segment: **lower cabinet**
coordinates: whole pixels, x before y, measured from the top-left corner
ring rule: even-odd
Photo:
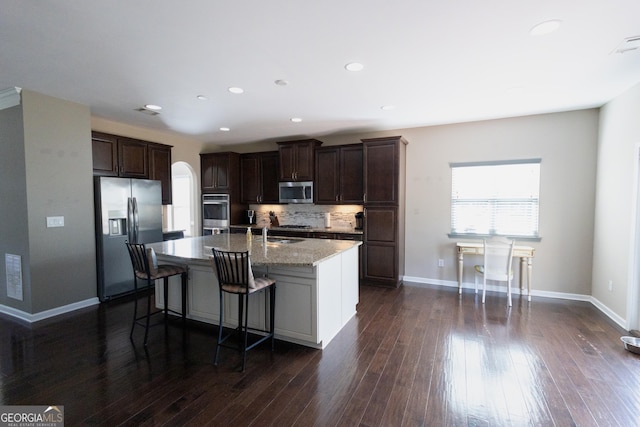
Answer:
[[[399,267],[400,262],[404,262],[400,249],[399,234],[398,207],[367,207],[365,211],[365,226],[364,235],[362,275],[364,281],[385,285],[398,286],[401,280]]]

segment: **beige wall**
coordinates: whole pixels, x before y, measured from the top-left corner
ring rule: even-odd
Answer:
[[[29,265],[22,267],[30,269],[30,285],[31,313],[37,313],[96,298],[95,240],[94,235],[92,169],[90,135],[90,115],[88,107],[39,94],[23,89],[22,96],[26,174],[26,195],[28,214]],[[47,216],[64,216],[64,228],[46,228]]]
[[[450,162],[462,162],[541,158],[541,178],[540,227],[541,241],[524,243],[535,247],[533,288],[540,295],[588,299],[591,294],[592,251],[595,195],[596,152],[598,133],[599,109],[587,110],[439,126],[425,127],[319,138],[326,145],[360,143],[362,138],[401,135],[408,141],[406,182],[407,190],[405,252],[405,278],[409,282],[457,285],[457,264],[454,247],[456,240],[447,236],[450,230]],[[473,283],[472,265],[474,259],[469,258],[465,265],[464,282]],[[262,143],[262,150],[277,149],[276,143]],[[437,259],[445,259],[445,268],[438,268]]]
[[[632,301],[637,309],[637,296],[632,292],[636,286],[634,267],[639,254],[634,249],[637,210],[636,206],[638,158],[638,148],[640,144],[640,85],[637,85],[606,105],[602,108],[598,149],[598,168],[596,194],[593,272],[593,297],[615,313],[626,320],[637,319],[637,313],[628,313],[628,303]],[[612,290],[609,292],[609,281],[613,282]],[[638,328],[637,323],[628,327]]]
[[[539,295],[566,296],[587,299],[591,292],[591,271],[595,185],[596,152],[599,113],[597,109],[585,110],[478,122],[397,130],[346,137],[321,139],[328,144],[357,142],[362,138],[395,135],[402,135],[408,140],[407,155],[406,255],[405,276],[407,281],[453,285],[457,285],[457,266],[454,247],[456,239],[447,237],[450,230],[450,162],[462,162],[541,158],[541,191],[540,242],[522,242],[535,247],[533,287]],[[464,282],[473,283],[472,264],[474,260],[470,257],[465,263]],[[445,267],[440,269],[437,265],[438,259],[444,259]]]

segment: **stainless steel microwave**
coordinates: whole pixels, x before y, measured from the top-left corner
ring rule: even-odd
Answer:
[[[279,203],[313,203],[313,182],[309,181],[303,182],[279,182]]]

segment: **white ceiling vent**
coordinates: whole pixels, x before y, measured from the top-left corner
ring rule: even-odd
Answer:
[[[161,114],[157,111],[152,110],[143,107],[137,108],[134,110],[151,116],[155,116]]]
[[[640,48],[640,36],[635,36],[623,40],[614,50],[612,53],[618,53],[623,54],[632,51],[638,51]]]

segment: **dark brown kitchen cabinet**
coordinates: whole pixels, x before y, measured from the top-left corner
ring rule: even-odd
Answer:
[[[230,152],[223,152],[219,153],[214,153],[200,154],[201,160],[201,187],[202,193],[225,193],[230,195],[230,199],[239,199],[240,195],[240,159],[238,153]]]
[[[320,204],[361,204],[363,200],[363,149],[362,144],[347,145],[318,148],[315,155],[316,160],[314,189],[315,203]]]
[[[92,132],[92,145],[93,167],[94,175],[105,176],[114,176],[145,179],[149,177],[148,160],[148,151],[146,142],[129,138],[97,132]]]
[[[315,164],[314,157],[316,147],[320,146],[323,142],[313,139],[307,139],[305,140],[278,142],[279,147],[280,165],[280,172],[279,181],[313,181],[314,177],[314,168]]]
[[[400,285],[404,274],[405,196],[405,182],[406,142],[401,136],[363,140],[364,234],[362,272],[364,282],[396,287]]]
[[[241,185],[241,202],[246,203],[279,203],[278,187],[279,175],[279,151],[272,151],[270,152],[250,153],[240,155]]]
[[[171,147],[165,145],[149,143],[148,147],[149,153],[149,179],[162,181],[162,204],[167,205],[172,204],[171,164]]]
[[[148,144],[143,141],[127,138],[119,138],[118,143],[118,159],[120,167],[119,176],[123,177],[140,178],[147,179],[149,175]]]
[[[96,132],[92,132],[92,146],[93,168],[93,174],[97,176],[118,176],[119,171],[120,169],[118,161],[118,136]]]
[[[172,200],[171,187],[171,146],[142,140],[94,131],[92,135],[92,146],[93,172],[94,176],[109,176],[160,180],[162,184],[162,196],[163,204],[171,204]]]

